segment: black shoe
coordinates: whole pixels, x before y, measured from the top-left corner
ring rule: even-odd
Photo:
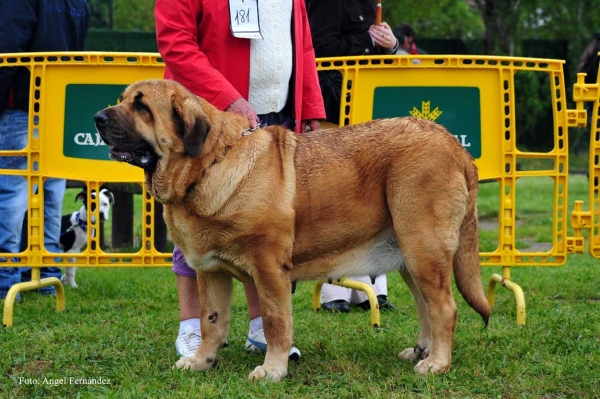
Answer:
[[[379,307],[382,310],[390,310],[394,309],[394,307],[392,303],[387,300],[387,296],[385,295],[379,295],[378,297],[377,295]]]
[[[387,300],[387,296],[383,295],[379,295],[377,296],[379,308],[381,310],[389,310],[394,309],[394,306]],[[370,310],[370,304],[369,300],[365,301],[355,305],[362,309],[367,311]]]
[[[366,311],[370,310],[370,301],[367,299],[366,301],[359,303],[356,304],[356,306]]]
[[[349,311],[349,302],[348,302],[344,300],[334,300],[334,301],[323,303],[322,305],[325,310],[331,312],[335,312],[348,313]]]

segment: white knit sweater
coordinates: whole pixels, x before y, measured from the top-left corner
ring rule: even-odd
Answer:
[[[259,26],[264,40],[251,39],[249,93],[249,102],[258,114],[264,114],[281,111],[285,105],[288,97],[289,83],[292,73],[293,60],[291,28],[292,6],[292,0],[258,0],[259,14]]]

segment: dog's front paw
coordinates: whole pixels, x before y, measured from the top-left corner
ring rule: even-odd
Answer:
[[[414,348],[408,348],[398,354],[399,359],[402,360],[411,362],[420,359],[426,359],[429,355],[429,348],[424,348],[416,347]]]
[[[448,362],[433,361],[433,360],[428,358],[418,362],[414,369],[416,373],[421,375],[432,374],[443,374],[448,372],[450,368],[450,363]]]
[[[179,369],[183,369],[200,371],[204,371],[208,369],[215,363],[215,359],[208,357],[201,360],[196,359],[196,357],[184,357],[175,362],[175,367]]]
[[[74,288],[78,288],[78,286],[73,278],[69,278],[65,273],[61,278],[61,283],[62,281],[63,285],[67,285],[72,287]]]
[[[274,382],[278,382],[282,380],[287,374],[287,369],[268,368],[263,365],[261,366],[257,366],[252,373],[249,374],[249,379],[258,380],[266,380]]]

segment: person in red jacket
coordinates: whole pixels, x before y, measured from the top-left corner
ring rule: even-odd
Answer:
[[[178,81],[194,93],[220,109],[247,117],[252,128],[259,124],[280,124],[299,132],[319,129],[319,120],[326,118],[317,75],[315,58],[304,0],[233,0],[225,1],[203,0],[156,0],[155,14],[158,49],[166,64],[165,78]],[[198,295],[195,272],[187,264],[179,248],[175,247],[173,254],[173,270],[176,275],[180,308],[180,328],[175,348],[181,356],[193,356],[201,340]],[[257,293],[254,284],[244,284],[249,307],[250,329],[245,349],[267,351]],[[299,350],[293,346],[289,358],[296,361],[300,356]]]

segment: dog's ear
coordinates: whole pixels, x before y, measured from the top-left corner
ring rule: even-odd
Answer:
[[[80,192],[80,194],[79,192],[75,198],[74,202],[76,202],[79,200],[80,200],[85,203],[87,199],[87,192],[85,189]]]
[[[177,94],[172,96],[172,117],[175,125],[177,133],[183,140],[185,150],[187,154],[193,157],[197,157],[201,154],[203,146],[210,129],[210,124],[206,121],[198,103],[195,98],[179,98]]]
[[[101,194],[102,192],[108,199],[110,204],[114,204],[114,197],[113,193],[109,190],[105,188],[101,190]]]

